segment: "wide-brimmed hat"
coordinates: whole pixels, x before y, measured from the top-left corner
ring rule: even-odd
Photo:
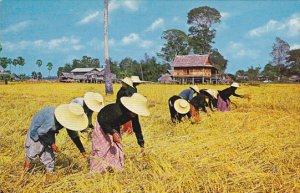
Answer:
[[[217,99],[219,93],[218,90],[212,89],[205,89],[207,90],[203,90],[206,92],[214,98]]]
[[[98,93],[94,92],[88,92],[86,93],[85,93],[84,97],[84,101],[88,108],[95,112],[100,112],[100,111],[104,106],[104,100],[102,95]]]
[[[238,88],[239,86],[239,84],[235,82],[234,82],[229,86]]]
[[[190,110],[190,105],[186,100],[182,99],[177,99],[174,103],[174,107],[177,112],[181,114],[185,114],[189,112]]]
[[[136,114],[143,116],[149,116],[150,114],[150,113],[147,106],[147,98],[142,95],[138,93],[134,93],[131,97],[121,97],[121,103],[130,111]]]
[[[133,83],[144,83],[145,81],[140,80],[139,76],[131,76],[131,79]]]
[[[133,81],[130,79],[132,78],[126,77],[125,78],[121,80],[123,82],[129,86],[133,87],[134,89],[133,85]]]
[[[194,85],[189,88],[193,89],[195,92],[199,93],[199,89],[197,85]]]
[[[70,130],[79,131],[86,129],[88,125],[88,119],[86,114],[85,114],[82,106],[78,104],[74,103],[69,103],[71,104],[63,104],[58,106],[55,110],[55,116],[57,121],[64,127]]]

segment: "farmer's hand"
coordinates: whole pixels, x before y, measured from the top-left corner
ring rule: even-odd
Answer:
[[[30,169],[31,165],[29,160],[25,160],[24,167],[24,169],[27,173]]]
[[[144,147],[141,147],[141,152],[142,156],[146,156],[145,155]]]
[[[60,151],[58,147],[57,148],[56,144],[52,144],[51,147],[54,152],[59,153],[60,153]]]
[[[118,133],[116,131],[113,135],[113,141],[116,143],[120,143],[121,141],[121,139]]]
[[[88,158],[90,156],[85,152],[80,153],[82,154],[83,158]]]

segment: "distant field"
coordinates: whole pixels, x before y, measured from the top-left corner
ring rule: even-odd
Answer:
[[[145,156],[141,155],[134,135],[123,137],[125,156],[125,167],[123,172],[117,173],[95,174],[89,172],[87,163],[81,155],[64,130],[57,137],[57,144],[63,153],[57,155],[54,178],[50,181],[46,181],[46,176],[40,163],[30,174],[23,173],[23,167],[25,154],[24,141],[33,115],[41,108],[47,106],[54,106],[64,103],[69,103],[73,98],[82,96],[87,91],[99,92],[104,95],[104,84],[25,83],[7,84],[0,84],[0,192],[138,192],[300,192],[300,85],[296,84],[272,84],[256,86],[249,86],[243,85],[237,90],[237,94],[247,94],[251,95],[251,100],[231,97],[232,101],[238,105],[228,113],[212,112],[211,116],[201,113],[201,123],[192,125],[188,120],[175,126],[171,125],[167,102],[169,97],[189,87],[185,85],[140,85],[137,90],[149,99],[150,117],[140,118],[146,144]],[[91,142],[86,134],[82,134],[82,139],[87,150],[91,152]],[[121,86],[114,85],[115,94],[111,96],[105,96],[105,102],[110,103],[114,102],[116,93]],[[222,89],[228,87],[223,85],[199,85],[200,88],[207,88]]]

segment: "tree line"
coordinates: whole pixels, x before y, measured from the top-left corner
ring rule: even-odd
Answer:
[[[260,67],[255,67],[251,66],[248,70],[238,70],[235,74],[235,78],[241,76],[246,77],[245,81],[246,80],[252,81],[257,80],[257,77],[264,77],[269,80],[279,82],[283,81],[287,81],[290,76],[296,75],[300,76],[300,49],[290,50],[289,44],[280,38],[276,36],[275,42],[270,53],[271,59],[264,67],[263,69]]]

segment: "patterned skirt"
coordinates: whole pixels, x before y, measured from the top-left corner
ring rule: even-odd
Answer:
[[[113,142],[113,139],[111,135],[107,134],[104,133],[97,120],[93,131],[92,138],[92,149],[90,161],[90,171],[98,172],[102,173],[107,171],[118,170],[122,170],[124,165],[124,157],[122,144]]]
[[[219,95],[218,98],[217,107],[218,111],[224,112],[226,111],[230,111],[230,105],[231,103],[229,99],[225,100],[223,100]]]

